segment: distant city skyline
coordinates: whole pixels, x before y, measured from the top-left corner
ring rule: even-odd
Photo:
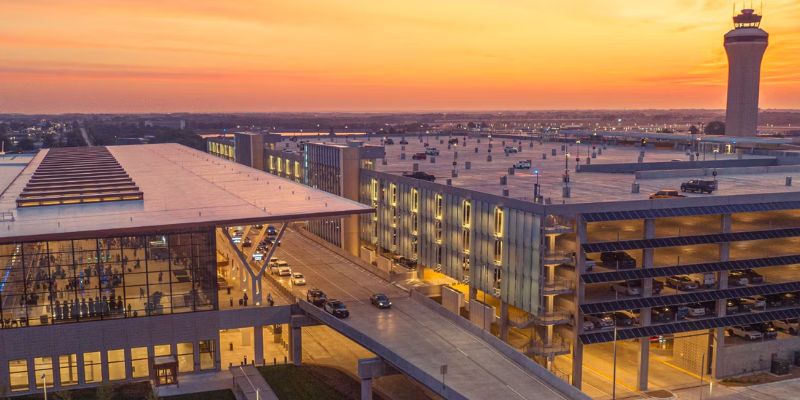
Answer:
[[[418,111],[459,110],[725,108],[727,68],[722,36],[732,28],[730,0],[656,0],[645,2],[628,0],[540,2],[516,0],[493,1],[399,1],[393,2],[296,0],[292,2],[188,0],[121,0],[110,2],[95,0],[4,0],[0,6],[0,113],[66,113],[352,111]],[[763,65],[760,108],[800,109],[800,3],[795,0],[771,0],[765,5],[763,26],[770,32],[770,44]]]

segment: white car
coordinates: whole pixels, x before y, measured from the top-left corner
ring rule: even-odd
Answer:
[[[287,261],[280,260],[271,264],[270,270],[272,274],[276,274],[280,276],[291,276],[291,270]]]
[[[595,329],[596,328],[594,322],[590,320],[585,318],[584,320],[583,327],[584,331],[590,331]]]
[[[611,290],[621,294],[632,296],[637,296],[641,294],[641,285],[636,282],[624,281],[626,282],[619,282],[615,283],[611,286]]]
[[[755,296],[744,297],[739,300],[750,309],[764,309],[766,306],[766,297],[759,295],[753,295]]]
[[[513,168],[518,169],[530,169],[531,167],[531,160],[521,160],[514,164]]]
[[[747,340],[757,340],[762,338],[763,334],[758,331],[746,326],[731,326],[728,330],[729,336],[737,336],[743,338]]]
[[[301,273],[295,272],[291,274],[291,281],[292,285],[301,286],[306,284],[306,281],[303,274]]]
[[[514,153],[518,153],[518,148],[511,146],[507,146],[504,148],[504,152],[508,154]]]
[[[691,317],[701,317],[706,315],[706,309],[703,305],[699,304],[690,304],[690,305],[679,307],[679,309],[685,307],[687,315]]]
[[[776,320],[772,322],[773,326],[778,329],[780,329],[790,334],[795,335],[800,332],[800,321],[796,318],[790,318],[792,319],[780,320]]]

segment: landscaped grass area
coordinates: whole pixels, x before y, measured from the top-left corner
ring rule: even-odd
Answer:
[[[308,365],[296,366],[286,365],[259,367],[259,370],[280,400],[315,400],[319,399],[334,400],[360,400],[360,383],[345,373],[333,368]],[[375,399],[382,398],[376,394]]]
[[[200,393],[188,394],[165,397],[161,397],[160,399],[167,400],[235,400],[236,398],[231,390],[226,389],[224,390],[220,390]]]

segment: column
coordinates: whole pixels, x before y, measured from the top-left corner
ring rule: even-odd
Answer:
[[[649,363],[649,337],[639,338],[637,380],[637,389],[641,391],[646,391],[648,387]],[[650,239],[655,238],[656,234],[655,229],[655,219],[649,218],[644,220],[644,239]],[[642,268],[652,268],[654,261],[654,248],[643,249],[643,255]],[[646,326],[650,325],[651,319],[651,307],[640,308],[639,318],[640,326]],[[649,297],[653,296],[652,289],[653,278],[644,278],[642,284],[642,297]]]
[[[574,320],[573,329],[572,377],[572,383],[576,388],[580,389],[582,385],[583,344],[580,340],[579,336],[583,331],[583,315],[579,306],[585,301],[585,284],[579,275],[585,271],[585,254],[581,245],[587,242],[587,224],[580,214],[575,217],[576,231],[576,266],[575,307],[573,311]]]
[[[196,339],[193,343],[193,358],[194,362],[193,371],[201,371],[200,356],[200,348],[199,344]]]
[[[572,364],[572,385],[577,388],[581,390],[582,382],[582,373],[583,351],[584,344],[576,336],[576,340],[573,345]]]
[[[132,379],[132,357],[131,348],[127,347],[126,347],[122,350],[124,351],[125,371],[125,378],[128,379]]]
[[[717,372],[722,361],[720,356],[721,352],[721,347],[724,346],[724,327],[710,329],[710,334],[713,344],[713,349],[714,353],[712,357],[712,375],[717,379]],[[731,214],[722,214],[720,218],[720,229],[721,233],[730,233],[732,230],[732,219]],[[730,242],[719,243],[719,257],[720,261],[729,261],[730,253]],[[728,279],[729,271],[721,271],[717,273],[718,289],[728,289]],[[724,317],[726,314],[726,299],[717,300],[716,307],[716,312],[718,317]]]
[[[108,358],[107,349],[103,349],[100,351],[101,359],[101,373],[103,382],[108,382],[109,380],[109,373]]]
[[[30,390],[36,390],[37,376],[36,372],[35,371],[35,367],[34,358],[30,357],[27,359],[29,386]]]
[[[52,356],[53,369],[52,371],[53,375],[52,382],[48,382],[48,388],[52,387],[53,389],[60,387],[61,383],[60,370],[60,359],[58,355]]]
[[[221,338],[218,330],[216,337],[214,341],[214,348],[215,346],[214,354],[215,370],[220,371],[222,370],[221,359]],[[149,353],[153,350],[149,348],[148,351]]]
[[[302,328],[300,324],[300,320],[303,316],[292,316],[292,320],[290,324],[289,346],[290,348],[290,359],[294,364],[298,366],[302,364]]]
[[[504,341],[508,341],[509,325],[508,327],[509,315],[509,306],[507,302],[501,300],[500,319],[500,339]]]
[[[77,372],[78,380],[78,384],[81,385],[85,384],[84,355],[82,352],[77,352],[76,360],[78,368]]]
[[[360,378],[360,390],[361,394],[360,399],[363,400],[373,400],[372,391],[372,378]]]
[[[7,360],[6,358],[4,362],[0,362],[0,387],[3,387],[10,388],[9,373],[10,372],[8,366],[8,359]]]
[[[264,346],[263,335],[264,327],[259,325],[253,326],[254,332],[254,358],[253,362],[258,365],[263,363],[264,356]]]

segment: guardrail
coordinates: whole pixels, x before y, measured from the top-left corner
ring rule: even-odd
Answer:
[[[419,382],[438,395],[446,399],[459,400],[467,400],[467,397],[458,392],[449,386],[443,384],[440,379],[426,372],[403,358],[374,339],[362,333],[346,323],[326,313],[317,307],[305,301],[300,300],[298,303],[301,309],[308,315],[324,323],[341,334],[356,342],[381,358],[386,362]]]

